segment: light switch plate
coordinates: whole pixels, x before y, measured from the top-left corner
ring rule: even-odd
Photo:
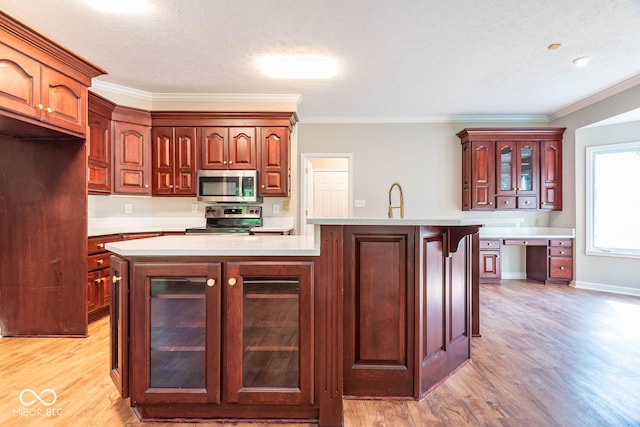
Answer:
[[[354,203],[355,207],[360,208],[364,208],[365,206],[365,200],[359,199],[357,200],[355,200]]]

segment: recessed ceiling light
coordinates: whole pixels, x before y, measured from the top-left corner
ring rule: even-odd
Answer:
[[[327,79],[333,77],[337,70],[337,66],[336,61],[332,58],[324,56],[315,56],[311,55],[295,56],[265,55],[258,59],[261,70],[270,77],[274,78],[303,79]]]
[[[138,13],[150,10],[151,6],[149,0],[86,0],[87,3],[95,9],[101,12],[108,13]]]
[[[577,67],[583,67],[587,65],[589,63],[590,59],[589,57],[585,56],[576,58],[572,61],[575,65]]]

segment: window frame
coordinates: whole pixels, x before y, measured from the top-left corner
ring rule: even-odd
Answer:
[[[630,258],[640,258],[640,249],[612,248],[599,247],[595,246],[595,216],[596,200],[594,192],[596,175],[595,164],[595,160],[598,154],[603,154],[636,150],[640,151],[640,141],[590,146],[586,146],[586,248],[585,253],[589,255]]]

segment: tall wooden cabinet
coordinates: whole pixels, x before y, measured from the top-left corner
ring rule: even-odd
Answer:
[[[0,169],[6,179],[0,179],[0,327],[2,336],[85,336],[87,332],[87,314],[83,308],[87,303],[87,154],[85,144],[87,117],[87,94],[92,78],[106,72],[0,11],[0,148]]]
[[[462,144],[462,210],[495,210],[528,209],[562,210],[562,158],[561,154],[562,136],[565,128],[470,128],[463,130],[457,134]]]
[[[112,114],[116,104],[89,91],[88,113],[87,156],[88,167],[87,171],[88,187],[89,193],[94,193],[99,194],[104,193],[108,194],[112,192],[112,122]]]
[[[289,141],[289,128],[285,127],[261,127],[260,151],[261,153],[260,160],[260,187],[259,194],[262,196],[273,196],[288,197],[290,192]]]

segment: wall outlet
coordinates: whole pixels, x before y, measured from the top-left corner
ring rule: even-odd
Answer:
[[[279,213],[280,211],[280,205],[278,204],[273,204],[272,209],[273,213]]]
[[[365,206],[365,200],[359,199],[357,200],[355,200],[354,203],[355,207],[360,208],[364,208]]]
[[[198,211],[198,205],[197,203],[193,203],[191,206],[191,212],[193,213],[197,213]]]
[[[534,218],[533,225],[537,227],[538,225],[539,227],[539,218]]]
[[[124,213],[127,214],[131,214],[133,212],[133,208],[131,203],[125,203],[124,206]]]

